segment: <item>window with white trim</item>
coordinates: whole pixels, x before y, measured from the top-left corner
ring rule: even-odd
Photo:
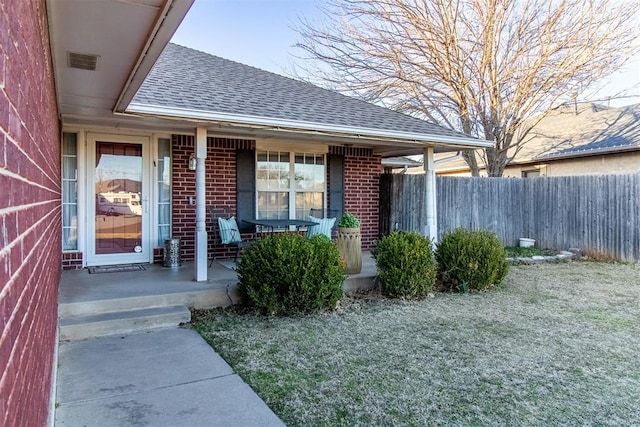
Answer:
[[[78,164],[77,145],[77,133],[63,133],[62,148],[62,249],[65,251],[72,251],[77,250],[77,214],[78,210],[77,197],[77,191],[78,175],[77,168]]]
[[[157,169],[156,181],[157,189],[157,210],[158,208],[157,219],[158,247],[163,247],[165,239],[169,239],[171,234],[171,163],[170,148],[171,146],[169,138],[158,138]]]
[[[326,182],[325,154],[275,151],[257,151],[256,174],[257,186],[257,219],[306,219],[311,209],[324,209]]]

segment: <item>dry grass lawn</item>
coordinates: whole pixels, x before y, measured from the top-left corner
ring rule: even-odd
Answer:
[[[340,312],[295,318],[269,318],[227,310],[196,313],[194,326],[288,425],[431,425],[530,425],[640,425],[640,265],[584,262],[513,267],[503,286],[491,292],[479,294],[437,294],[434,298],[414,303],[367,297],[348,301]]]

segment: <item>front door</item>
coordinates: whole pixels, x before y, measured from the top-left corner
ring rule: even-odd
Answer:
[[[98,135],[94,134],[88,137],[88,174],[89,178],[88,189],[88,252],[87,265],[106,265],[127,263],[150,262],[149,219],[149,188],[148,165],[149,139],[144,137]]]

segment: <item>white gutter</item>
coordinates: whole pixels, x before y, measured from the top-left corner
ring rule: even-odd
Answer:
[[[435,160],[434,161],[435,166],[436,165],[447,162],[451,161],[456,160],[462,157],[462,156],[461,152],[457,152],[455,155],[439,159]]]
[[[591,157],[601,155],[613,154],[639,150],[640,146],[636,145],[634,146],[618,146],[601,149],[585,149],[583,150],[577,149],[568,153],[558,154],[550,154],[543,156],[537,156],[528,160],[519,160],[508,164],[512,165],[542,163],[557,160],[562,160],[570,158],[587,157]]]
[[[373,137],[403,140],[407,142],[422,143],[438,143],[466,148],[485,148],[494,146],[493,142],[470,138],[406,132],[398,131],[388,131],[377,129],[325,124],[325,123],[306,122],[287,119],[278,119],[265,117],[249,116],[238,114],[209,112],[200,110],[135,103],[131,103],[125,112],[181,119],[191,119],[240,125],[261,126],[283,131],[290,130],[317,131],[332,132],[359,137]]]

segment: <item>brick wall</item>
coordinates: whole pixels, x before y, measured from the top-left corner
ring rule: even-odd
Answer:
[[[345,195],[345,211],[354,213],[361,220],[362,245],[365,250],[370,249],[374,240],[378,238],[379,190],[379,179],[382,172],[381,157],[373,154],[371,149],[336,147],[331,147],[330,153],[345,155],[344,171]],[[194,137],[187,135],[173,135],[172,140],[173,205],[172,218],[172,237],[181,239],[182,247],[181,255],[184,260],[194,260],[195,204],[189,204],[189,196],[195,197],[195,171],[188,170],[189,155],[194,152]],[[233,215],[236,211],[236,149],[255,149],[255,141],[218,138],[207,138],[206,187],[207,207],[219,207],[226,206]],[[209,234],[209,254],[215,254],[215,258],[231,258],[235,253],[233,248],[214,245],[210,218],[207,217],[207,230]]]
[[[62,252],[62,270],[74,270],[83,268],[83,252]]]
[[[60,135],[53,80],[44,0],[0,2],[0,189],[0,304],[1,308],[0,341],[0,426],[46,426],[48,416],[57,315],[57,293],[61,267]]]
[[[188,162],[190,154],[194,152],[194,137],[186,135],[173,135],[172,140],[172,151],[173,161],[172,165],[173,185],[172,195],[173,199],[172,216],[172,237],[181,238],[182,248],[181,256],[185,260],[194,260],[195,204],[189,204],[189,196],[195,197],[195,171],[188,170]],[[207,207],[219,207],[226,206],[233,215],[236,211],[236,149],[251,149],[255,147],[255,142],[251,140],[241,140],[221,138],[207,138],[207,147],[206,172],[205,174]],[[229,247],[215,246],[211,235],[212,231],[209,217],[207,217],[207,231],[209,235],[209,253],[215,253],[216,258],[228,258],[233,256],[234,249]]]
[[[163,255],[164,253],[163,248],[154,248],[153,251],[153,263],[157,263],[161,264],[163,261]]]
[[[371,249],[374,241],[378,238],[379,192],[380,176],[383,170],[380,156],[373,154],[369,149],[344,149],[345,160],[344,165],[344,184],[345,188],[344,199],[344,211],[354,213],[361,223],[362,247],[365,251]]]

